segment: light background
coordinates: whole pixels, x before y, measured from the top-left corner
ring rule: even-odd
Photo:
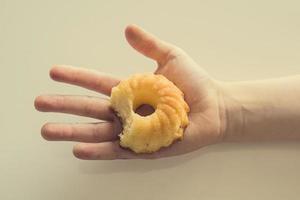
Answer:
[[[208,147],[187,155],[160,160],[102,161],[81,161],[74,158],[71,152],[72,143],[64,142],[46,142],[40,136],[40,127],[47,121],[61,121],[66,122],[87,121],[87,119],[60,114],[46,114],[35,112],[33,105],[34,96],[45,93],[80,94],[97,94],[86,90],[53,82],[48,77],[48,70],[52,64],[69,64],[92,68],[122,77],[138,72],[154,71],[154,63],[133,51],[125,41],[123,31],[127,24],[136,23],[162,38],[183,48],[202,66],[213,76],[222,80],[239,80],[260,79],[290,75],[300,73],[300,2],[291,0],[279,1],[266,0],[188,1],[133,0],[127,1],[60,1],[56,0],[44,1],[0,0],[0,89],[1,93],[0,126],[0,200],[13,200],[108,199],[165,199],[202,199],[242,200],[263,199],[281,200],[286,199],[300,199],[300,143],[244,144],[223,144]]]

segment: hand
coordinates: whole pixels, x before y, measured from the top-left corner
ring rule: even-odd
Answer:
[[[182,50],[157,38],[136,26],[132,25],[127,27],[125,32],[126,38],[130,45],[139,52],[148,57],[156,61],[158,66],[155,73],[164,75],[166,77],[181,89],[185,95],[185,99],[190,107],[189,120],[190,122],[184,133],[184,140],[176,142],[170,146],[152,154],[136,154],[129,150],[119,146],[118,135],[121,130],[120,123],[110,108],[109,100],[106,98],[100,98],[85,96],[71,96],[43,95],[36,98],[35,102],[35,106],[37,110],[45,112],[57,112],[66,113],[95,118],[106,122],[79,124],[66,124],[48,123],[43,126],[41,132],[43,137],[48,140],[55,140],[76,141],[81,142],[74,146],[73,152],[75,156],[81,159],[119,159],[142,158],[158,158],[183,154],[196,150],[204,146],[222,141],[224,132],[225,114],[224,108],[219,90],[218,82],[213,79],[200,67]],[[90,89],[109,96],[112,88],[118,84],[120,80],[102,73],[95,71],[67,66],[55,66],[50,70],[50,75],[53,80],[80,86]]]

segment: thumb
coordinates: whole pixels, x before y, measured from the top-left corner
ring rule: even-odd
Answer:
[[[171,45],[159,39],[153,35],[147,32],[141,28],[135,25],[130,25],[126,27],[125,31],[125,35],[128,42],[132,47],[145,56],[157,61],[159,63],[163,63],[167,61],[170,54],[170,53],[176,48]]]

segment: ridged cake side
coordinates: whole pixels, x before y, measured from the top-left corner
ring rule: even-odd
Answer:
[[[112,89],[111,98],[111,105],[121,119],[123,126],[123,130],[120,136],[120,145],[124,147],[132,149],[135,153],[149,153],[157,151],[162,147],[166,147],[176,140],[184,138],[183,137],[184,128],[188,125],[188,116],[189,108],[187,104],[184,100],[183,93],[170,81],[162,75],[146,74],[137,74],[126,80],[120,82],[117,86]],[[155,110],[151,115],[145,116],[140,116],[133,111],[142,104],[150,104]]]

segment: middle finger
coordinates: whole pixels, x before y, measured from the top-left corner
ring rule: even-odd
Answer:
[[[43,95],[36,98],[35,102],[35,106],[37,110],[44,112],[55,112],[72,114],[77,115],[94,118],[104,120],[114,120],[114,114],[107,99],[85,96],[78,96],[56,95]]]
[[[101,122],[99,123],[82,123],[74,124],[48,123],[43,126],[41,132],[42,136],[47,140],[54,141],[68,141],[89,142],[93,143],[98,142],[102,142],[116,140],[121,130],[119,123],[109,122]]]

